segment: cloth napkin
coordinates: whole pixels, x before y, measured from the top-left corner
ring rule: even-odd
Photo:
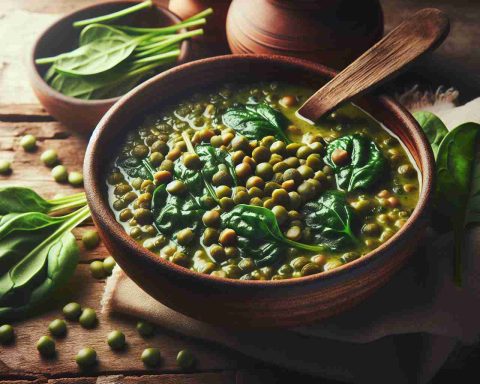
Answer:
[[[420,247],[407,265],[385,286],[368,299],[349,311],[307,327],[276,330],[243,330],[233,331],[201,322],[174,311],[155,300],[142,290],[117,267],[107,282],[101,308],[107,314],[122,313],[145,319],[167,329],[192,337],[209,341],[223,345],[255,358],[287,368],[323,377],[358,383],[424,383],[431,379],[459,343],[474,343],[480,331],[480,311],[475,310],[480,302],[480,228],[472,228],[465,235],[464,279],[462,288],[456,287],[453,281],[453,240],[451,234],[439,236],[429,229],[424,246]],[[422,93],[416,87],[397,97],[411,110],[421,109],[433,111],[443,119],[449,129],[467,121],[480,122],[480,97],[461,107],[454,106],[458,93],[452,89],[440,90],[436,93]]]

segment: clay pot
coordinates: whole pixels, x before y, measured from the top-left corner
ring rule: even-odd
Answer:
[[[229,44],[233,53],[257,53],[280,54],[307,59],[336,68],[342,68],[351,62],[381,38],[383,31],[383,13],[378,0],[233,0],[227,16],[227,35]]]
[[[193,51],[196,57],[203,57],[212,56],[230,53],[226,35],[225,27],[227,14],[231,1],[229,0],[170,0],[168,8],[174,13],[180,16],[182,19],[186,19],[210,7],[214,10],[214,14],[207,18],[207,23],[204,28],[205,32],[203,36],[198,37],[193,40]]]
[[[335,75],[335,71],[311,62],[289,57],[258,55],[228,55],[195,61],[173,68],[145,82],[123,97],[109,110],[98,125],[88,145],[84,164],[85,188],[92,216],[107,248],[128,276],[153,297],[173,309],[197,319],[226,326],[253,327],[291,326],[309,323],[344,311],[363,300],[388,281],[413,253],[425,229],[433,190],[434,162],[430,145],[414,118],[395,101],[385,96],[362,96],[356,103],[391,130],[406,146],[421,173],[421,188],[417,205],[405,225],[387,241],[363,257],[327,272],[293,279],[268,281],[233,280],[199,273],[172,263],[143,247],[127,234],[109,207],[105,181],[109,166],[123,139],[135,121],[149,111],[177,103],[183,97],[225,82],[251,82],[281,80],[296,83],[307,82],[316,88]]]

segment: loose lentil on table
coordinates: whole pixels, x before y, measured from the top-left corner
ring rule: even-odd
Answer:
[[[420,186],[416,169],[400,141],[371,117],[354,105],[345,105],[313,126],[295,116],[296,109],[315,91],[311,88],[279,82],[247,85],[225,85],[211,91],[193,95],[178,104],[147,114],[139,125],[128,133],[107,177],[110,204],[118,220],[135,240],[167,260],[200,273],[236,279],[274,280],[305,276],[330,270],[363,256],[390,238],[405,224],[416,205]],[[337,189],[334,170],[324,162],[327,145],[335,139],[348,135],[365,136],[374,142],[388,162],[387,171],[373,187],[365,190],[354,190],[346,193],[347,202],[356,213],[355,231],[361,242],[354,248],[339,252],[329,251],[314,253],[293,248],[287,249],[281,261],[274,265],[260,266],[247,255],[241,255],[237,246],[237,234],[232,229],[221,229],[221,213],[228,211],[238,204],[250,204],[271,209],[285,238],[310,244],[312,240],[311,230],[305,224],[302,209],[305,203],[321,196],[324,191]],[[170,238],[161,233],[156,226],[152,208],[153,194],[157,185],[166,184],[167,194],[183,197],[188,191],[187,185],[173,177],[174,162],[182,162],[187,169],[201,171],[202,164],[197,154],[189,152],[182,133],[189,135],[193,145],[204,143],[228,151],[231,155],[235,173],[239,183],[235,184],[227,167],[222,164],[211,180],[218,202],[207,195],[198,196],[204,205],[210,207],[201,218],[202,234],[200,239],[195,230],[187,226]],[[289,121],[288,127],[285,131],[290,143],[268,135],[257,140],[249,140],[222,123],[222,116],[229,107],[262,102],[281,112]],[[129,159],[143,160],[148,159],[155,171],[153,180],[139,176],[131,177],[118,163],[118,159]],[[332,165],[341,166],[351,163],[351,154],[342,149],[335,149],[331,156]]]

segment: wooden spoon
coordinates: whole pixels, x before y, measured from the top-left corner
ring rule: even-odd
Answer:
[[[297,115],[311,122],[315,121],[323,115],[348,100],[384,82],[400,72],[423,54],[436,48],[447,37],[449,30],[449,20],[446,14],[438,9],[427,8],[417,12],[407,20],[402,23],[342,71],[307,100],[297,111]]]

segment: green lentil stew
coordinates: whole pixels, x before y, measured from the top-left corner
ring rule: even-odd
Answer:
[[[335,268],[363,256],[387,240],[406,223],[418,200],[419,180],[417,171],[398,139],[363,111],[350,103],[312,125],[295,116],[295,111],[315,90],[307,87],[278,82],[266,83],[225,85],[204,93],[194,95],[176,105],[149,114],[127,135],[107,177],[110,204],[118,220],[132,237],[146,248],[174,263],[203,274],[245,280],[276,280],[310,275]]]

